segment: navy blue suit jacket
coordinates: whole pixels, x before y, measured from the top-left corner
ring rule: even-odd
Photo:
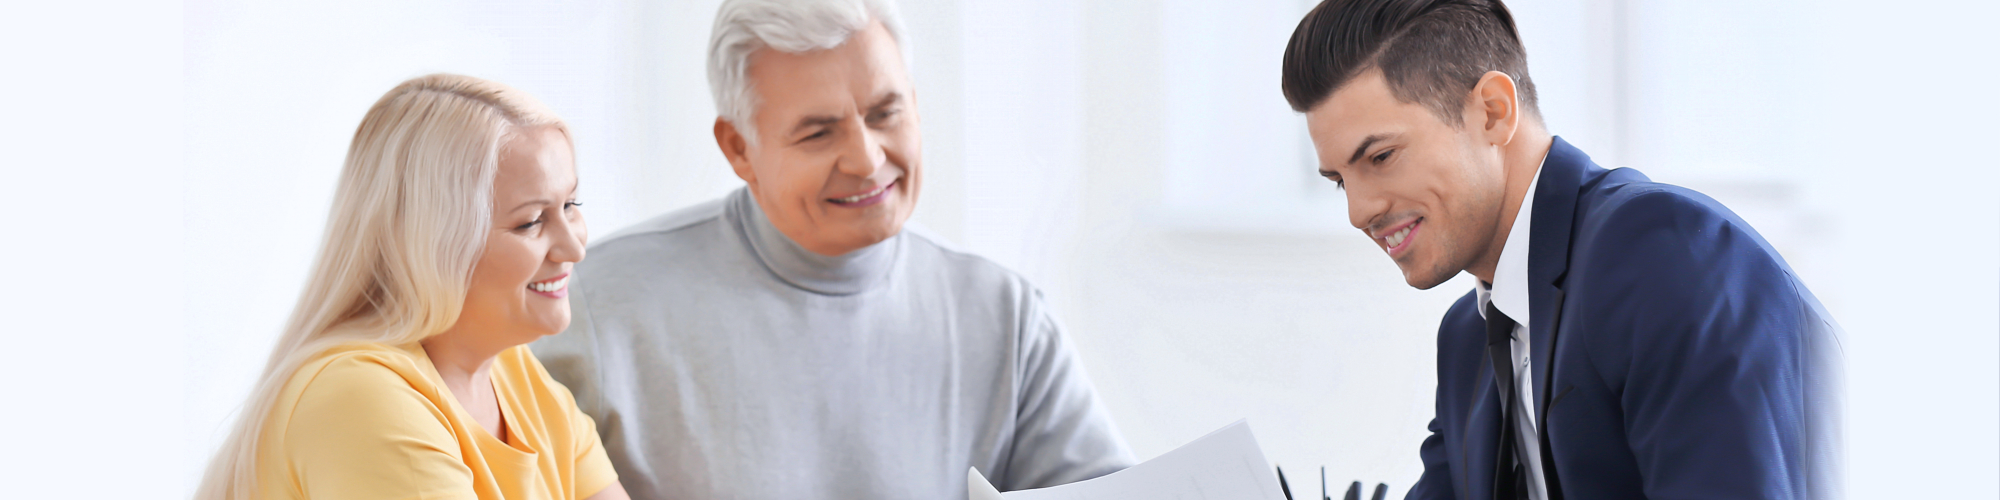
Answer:
[[[1685,188],[1658,183],[1631,169],[1605,170],[1582,152],[1557,137],[1542,167],[1531,216],[1528,267],[1533,398],[1546,471],[1553,499],[1829,498],[1839,496],[1839,358],[1835,324],[1776,251],[1739,217],[1709,197]],[[1466,294],[1447,313],[1438,332],[1436,413],[1419,453],[1426,469],[1408,499],[1492,499],[1499,424],[1498,398],[1486,350],[1486,328],[1473,293]]]

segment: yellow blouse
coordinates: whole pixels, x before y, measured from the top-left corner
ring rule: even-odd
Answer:
[[[578,410],[570,392],[551,378],[525,345],[506,350],[493,362],[491,377],[508,433],[505,443],[479,426],[448,391],[421,346],[415,345],[356,344],[332,349],[302,366],[285,386],[264,428],[258,458],[259,489],[263,498],[308,499],[460,499],[569,500],[585,498],[613,484],[617,478],[590,419]]]

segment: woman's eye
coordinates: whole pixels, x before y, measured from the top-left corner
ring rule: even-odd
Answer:
[[[527,231],[544,222],[540,219],[538,219],[528,223],[520,225],[515,228],[516,231]]]
[[[1378,164],[1386,161],[1390,157],[1394,150],[1386,150],[1379,153],[1372,158],[1373,162]]]
[[[567,210],[573,207],[579,207],[583,205],[582,203],[574,200],[570,200],[564,204],[563,209]]]

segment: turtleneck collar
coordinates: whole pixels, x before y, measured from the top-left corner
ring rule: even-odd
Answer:
[[[847,295],[865,291],[881,283],[892,271],[899,257],[903,238],[900,233],[884,241],[838,256],[825,256],[807,250],[776,229],[745,187],[730,193],[724,213],[743,235],[758,259],[780,279],[795,287],[825,295]]]

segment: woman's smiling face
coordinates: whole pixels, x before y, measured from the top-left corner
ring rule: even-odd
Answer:
[[[570,320],[567,283],[573,265],[584,257],[588,231],[575,196],[577,185],[571,145],[563,132],[550,126],[514,130],[503,143],[494,183],[492,222],[483,252],[474,270],[464,307],[454,330],[466,331],[514,346],[565,330]]]

